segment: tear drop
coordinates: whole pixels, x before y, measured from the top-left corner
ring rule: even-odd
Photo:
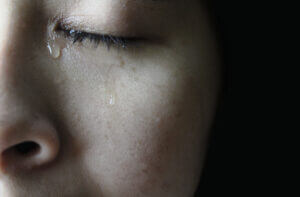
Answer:
[[[109,103],[110,105],[114,105],[115,103],[115,97],[112,93],[109,97]]]
[[[59,58],[61,54],[61,47],[54,41],[50,41],[47,43],[47,47],[49,51],[51,57],[53,57],[55,59]]]

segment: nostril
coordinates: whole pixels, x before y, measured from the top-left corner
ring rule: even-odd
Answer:
[[[40,150],[40,146],[36,143],[32,141],[26,141],[13,146],[7,149],[3,154],[6,155],[11,155],[28,156],[35,154]]]
[[[28,142],[24,142],[16,145],[17,146],[12,147],[17,154],[22,155],[28,155],[37,153],[40,149],[40,147],[37,143],[30,141],[26,141]]]
[[[30,169],[36,165],[37,164],[38,166],[39,161],[38,156],[41,155],[42,148],[41,147],[38,143],[31,141],[25,141],[8,148],[0,155],[0,168],[2,168],[2,172],[4,172],[10,169],[11,170],[25,169]]]
[[[34,170],[43,169],[52,165],[49,164],[55,164],[54,162],[58,156],[60,148],[60,140],[56,129],[52,123],[41,117],[39,117],[33,121],[35,122],[28,122],[14,123],[14,125],[8,125],[4,127],[0,127],[0,178],[2,174],[17,174]]]

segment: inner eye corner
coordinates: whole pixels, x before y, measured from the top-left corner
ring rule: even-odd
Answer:
[[[53,28],[53,31],[57,32],[55,31],[59,31],[63,30],[63,26],[60,20],[58,20],[55,24]]]
[[[51,30],[55,31],[59,31],[64,30],[66,25],[64,23],[64,19],[62,17],[56,16],[58,17],[55,17],[52,19],[53,29]]]
[[[55,32],[60,25],[62,20],[61,17],[57,16],[56,16],[49,18],[48,23],[48,28],[51,32]]]

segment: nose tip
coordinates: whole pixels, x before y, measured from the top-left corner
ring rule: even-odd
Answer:
[[[44,166],[53,162],[57,157],[59,150],[59,139],[56,130],[51,123],[44,120],[40,120],[30,124],[22,124],[16,125],[12,127],[2,128],[0,126],[0,174],[4,174],[32,170]]]

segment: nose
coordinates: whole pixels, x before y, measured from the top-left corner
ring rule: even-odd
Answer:
[[[34,15],[32,6],[34,1],[25,0],[23,1],[0,1],[1,9],[0,16],[0,180],[1,175],[38,169],[49,165],[55,161],[59,152],[60,143],[57,131],[54,123],[50,120],[49,109],[46,104],[48,99],[44,96],[41,96],[40,92],[43,87],[36,84],[37,78],[33,76],[33,72],[29,65],[35,65],[34,61],[29,61],[28,56],[31,56],[31,47],[36,46],[30,43],[35,39],[33,32],[35,25],[31,22]],[[26,45],[26,50],[23,49]]]
[[[0,174],[11,173],[36,169],[47,165],[54,161],[57,157],[59,148],[59,142],[56,130],[53,126],[47,119],[40,117],[36,118],[31,121],[20,121],[19,123],[15,123],[11,125],[5,125],[0,128]]]

